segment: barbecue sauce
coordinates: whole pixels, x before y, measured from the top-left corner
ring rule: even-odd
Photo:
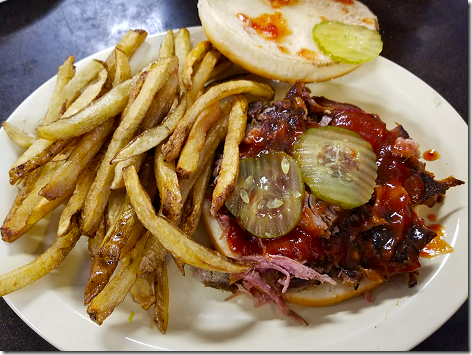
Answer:
[[[422,250],[420,254],[421,257],[430,258],[441,255],[453,252],[455,250],[445,241],[445,229],[443,225],[437,224],[434,224],[427,227],[436,232],[437,236],[432,239]]]

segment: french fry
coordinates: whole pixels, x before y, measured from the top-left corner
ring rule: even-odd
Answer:
[[[157,124],[161,122],[163,118],[167,115],[173,103],[178,85],[178,81],[177,72],[170,75],[169,79],[164,86],[157,92],[151,105],[137,131],[136,136],[145,131],[152,128]],[[139,156],[135,156],[125,161],[118,162],[115,167],[115,172],[113,181],[111,185],[111,189],[116,189],[124,187],[124,183],[122,173],[123,168],[129,165],[133,164],[138,170],[144,160],[145,154],[140,154]],[[112,164],[114,161],[112,158]]]
[[[163,147],[163,151],[167,161],[175,160],[178,156],[183,143],[196,118],[207,108],[216,102],[235,94],[248,93],[266,100],[271,100],[274,96],[274,90],[268,85],[252,81],[244,80],[239,80],[220,84],[211,88],[196,101],[188,110],[173,132],[168,141]]]
[[[168,320],[169,316],[168,312],[169,302],[169,288],[168,281],[167,266],[165,258],[157,265],[154,275],[154,286],[155,302],[153,316],[154,320],[157,324],[159,329],[162,334],[165,334],[168,326]]]
[[[168,30],[161,44],[159,51],[159,58],[163,58],[174,55],[174,35],[172,30]]]
[[[88,237],[88,248],[90,256],[93,259],[97,253],[105,236],[106,232],[106,221],[105,217],[103,217],[100,224],[98,229],[93,237]]]
[[[69,232],[75,219],[79,214],[82,208],[87,194],[95,178],[101,158],[103,155],[100,151],[88,166],[82,172],[79,177],[73,193],[66,206],[62,212],[59,219],[57,234],[58,236],[62,236]]]
[[[130,254],[125,257],[122,261],[122,264],[116,276],[111,279],[104,288],[92,301],[87,308],[87,312],[92,320],[100,326],[103,322],[123,300],[135,282],[138,275],[136,275],[139,265],[140,258],[149,234],[145,234],[141,240],[137,244]]]
[[[128,58],[124,51],[116,47],[114,51],[115,61],[116,65],[115,72],[113,79],[113,86],[116,86],[126,81],[127,80],[131,79],[131,69]]]
[[[57,169],[54,175],[51,179],[49,183],[40,190],[39,194],[49,200],[53,200],[61,196],[67,191],[69,190],[71,185],[75,185],[81,173],[87,166],[103,145],[114,127],[114,120],[108,120],[92,131],[83,136],[63,165]]]
[[[112,226],[115,222],[118,217],[127,196],[125,189],[118,189],[112,191],[109,197],[105,213],[105,218],[108,226]]]
[[[180,28],[174,35],[174,49],[175,55],[178,59],[179,63],[179,68],[178,72],[180,92],[182,95],[185,91],[185,86],[182,81],[182,73],[185,66],[186,59],[191,49],[190,42],[190,35],[189,31],[185,28]]]
[[[66,109],[70,106],[75,99],[80,95],[82,89],[95,79],[101,70],[106,69],[106,65],[102,62],[97,60],[92,60],[87,66],[72,77],[58,94],[59,95],[53,97],[53,103],[52,101],[42,123],[44,125],[56,121],[61,117],[61,112],[64,104]]]
[[[168,252],[156,238],[149,238],[143,251],[137,275],[142,278],[147,278],[154,275],[161,262],[165,262],[166,256]]]
[[[87,106],[93,101],[100,97],[110,89],[111,83],[108,76],[108,72],[106,69],[102,69],[98,74],[97,81],[87,86],[77,99],[69,106],[62,116],[64,117],[68,117],[76,113],[81,110]]]
[[[115,47],[115,49],[118,49],[124,53],[129,60],[145,40],[147,37],[147,32],[138,28],[137,30],[129,30],[120,40]],[[110,75],[113,79],[115,76],[115,72],[117,63],[115,55],[113,51],[108,57],[106,61]]]
[[[155,303],[156,299],[154,295],[154,280],[152,276],[148,278],[143,278],[137,277],[135,282],[131,288],[130,291],[134,302],[138,303],[143,309],[147,310]]]
[[[122,112],[127,103],[129,91],[133,84],[133,78],[120,84],[112,89],[107,93],[87,107],[73,115],[51,123],[39,125],[37,129],[39,137],[53,141],[59,139],[63,139],[82,135],[94,129],[104,122],[114,117]]]
[[[217,62],[217,64],[212,71],[208,80],[210,80],[214,79],[218,77],[222,74],[229,71],[234,65],[233,61],[227,60],[221,60],[221,58],[218,64]]]
[[[175,164],[172,162],[165,162],[161,149],[161,144],[155,149],[154,164],[154,170],[161,203],[160,213],[168,219],[168,220],[176,225],[180,222],[181,213],[183,205],[177,175],[175,171]]]
[[[165,140],[173,131],[177,125],[180,119],[184,116],[187,105],[187,100],[185,96],[182,96],[176,108],[172,111],[169,114],[162,124],[160,125],[145,131],[132,140],[122,149],[117,153],[113,160],[114,163],[122,161],[147,151],[155,147]]]
[[[202,41],[195,46],[189,53],[186,58],[185,65],[182,71],[182,82],[188,90],[192,85],[192,77],[194,65],[198,64],[203,59],[205,55],[212,47],[211,41]]]
[[[223,154],[220,171],[217,182],[212,194],[212,204],[210,210],[210,214],[215,216],[218,211],[229,197],[234,189],[235,184],[238,176],[239,168],[239,145],[245,134],[247,118],[247,100],[244,94],[240,94],[233,97],[232,109],[228,121],[228,132],[225,141]]]
[[[182,218],[179,228],[188,236],[192,235],[195,231],[199,222],[202,211],[202,205],[211,175],[212,169],[212,164],[207,164],[202,173],[197,180],[195,184],[192,189],[192,191],[184,206],[182,214]]]
[[[0,296],[6,295],[22,288],[32,283],[47,274],[58,266],[75,246],[81,235],[78,226],[75,224],[65,236],[58,237],[48,249],[31,262],[18,268],[4,274],[0,275]]]
[[[204,85],[208,80],[216,64],[221,57],[221,53],[215,49],[210,49],[206,54],[195,72],[194,76],[192,78],[192,82],[187,94],[189,97],[189,105],[193,104],[199,95],[200,92],[204,90]]]
[[[33,144],[20,158],[9,171],[10,184],[14,185],[22,178],[23,178],[32,171],[50,161],[73,141],[73,139],[63,139],[52,142],[49,142],[38,138]],[[30,155],[35,153],[37,150],[39,153],[23,163],[17,163]],[[43,149],[44,147],[48,148]]]
[[[126,116],[123,117],[119,125],[116,129],[108,146],[105,156],[97,174],[97,178],[93,184],[87,197],[82,212],[82,228],[88,234],[94,232],[98,226],[100,215],[104,212],[110,193],[110,186],[113,180],[115,164],[109,163],[119,150],[132,138],[148,109],[154,96],[160,88],[164,86],[165,82],[171,73],[177,70],[177,60],[171,56],[158,61],[150,70],[147,75],[146,79],[140,92],[130,108]]]
[[[221,116],[208,132],[206,141],[200,153],[200,158],[198,166],[188,179],[179,179],[179,184],[183,202],[185,203],[190,192],[207,165],[211,165],[214,159],[215,152],[218,146],[223,140],[227,134],[228,120],[228,115],[224,112]],[[226,111],[225,107],[223,111]]]
[[[207,132],[220,115],[220,106],[218,101],[200,114],[195,121],[188,135],[187,140],[180,153],[176,167],[176,171],[181,178],[188,178],[193,173],[198,165],[201,150],[205,142]]]
[[[185,263],[203,269],[233,273],[246,271],[251,267],[250,263],[231,259],[224,256],[195,242],[180,231],[179,229],[163,218],[157,216],[149,196],[141,185],[139,178],[133,166],[128,166],[124,172],[125,185],[132,205],[135,210],[138,217],[143,224],[164,247],[175,256],[179,258]]]
[[[71,79],[75,76],[76,70],[74,64],[75,58],[70,55],[58,69],[55,86],[52,94],[48,104],[48,108],[45,116],[42,121],[42,123],[49,122],[59,118],[59,113],[64,102],[60,97],[61,92]],[[56,115],[56,117],[53,116]]]
[[[3,121],[2,126],[6,132],[11,141],[20,147],[25,148],[29,148],[38,138],[31,135],[20,129],[8,121]]]

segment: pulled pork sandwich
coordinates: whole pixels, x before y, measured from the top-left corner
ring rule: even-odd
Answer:
[[[211,194],[204,202],[202,216],[214,247],[223,254],[236,259],[253,261],[257,266],[252,270],[237,274],[228,274],[199,270],[204,285],[230,291],[235,295],[248,294],[256,301],[256,306],[274,302],[283,313],[306,325],[305,321],[288,307],[287,302],[308,306],[324,306],[334,304],[368,292],[383,282],[406,276],[406,282],[410,288],[417,283],[420,252],[436,235],[415,212],[415,207],[422,205],[432,206],[443,199],[447,189],[464,183],[452,176],[438,181],[419,159],[419,147],[400,124],[389,130],[378,115],[368,113],[354,105],[332,101],[323,97],[310,97],[310,91],[300,81],[290,89],[285,98],[270,105],[260,101],[249,103],[246,134],[239,146],[239,173],[232,195],[218,211],[211,211]],[[219,172],[219,159],[215,160],[214,175],[217,179]]]

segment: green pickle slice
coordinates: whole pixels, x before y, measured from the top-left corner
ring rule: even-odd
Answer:
[[[299,165],[306,184],[317,197],[329,203],[338,205],[346,209],[351,209],[363,205],[369,201],[374,190],[377,173],[376,155],[372,150],[370,143],[361,138],[357,133],[344,128],[329,126],[311,128],[299,137],[294,146],[293,156]]]
[[[296,161],[290,156],[283,152],[271,152],[267,153],[261,153],[257,156],[240,160],[238,179],[232,196],[224,203],[231,213],[238,218],[239,224],[253,235],[264,238],[275,238],[285,235],[295,227],[300,219],[304,192],[304,186],[300,169]]]
[[[314,26],[313,31],[313,37],[322,52],[336,61],[349,64],[359,64],[371,60],[379,55],[382,50],[383,44],[379,33],[364,26],[356,25],[350,25],[335,21],[324,21]]]

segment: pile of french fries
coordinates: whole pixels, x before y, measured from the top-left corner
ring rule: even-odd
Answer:
[[[40,220],[61,205],[65,205],[60,217],[55,241],[45,252],[28,264],[0,276],[0,296],[13,292],[44,276],[59,265],[74,247],[81,236],[87,237],[91,263],[88,282],[85,288],[84,301],[90,318],[98,324],[102,323],[124,299],[128,293],[146,310],[153,306],[153,318],[162,333],[167,330],[169,294],[166,257],[169,252],[183,275],[185,263],[203,269],[233,273],[249,270],[254,265],[228,258],[195,242],[191,237],[200,219],[202,204],[210,179],[215,152],[220,144],[224,146],[220,173],[212,197],[211,213],[215,214],[232,192],[238,174],[239,144],[244,136],[247,118],[247,93],[265,100],[272,100],[275,92],[270,86],[251,80],[220,79],[232,64],[206,40],[191,48],[190,32],[183,27],[175,33],[169,29],[159,49],[159,57],[133,75],[128,61],[148,36],[144,30],[129,30],[105,61],[93,60],[77,73],[72,55],[58,68],[57,79],[45,116],[36,128],[37,136],[30,135],[8,122],[2,124],[12,142],[26,149],[9,171],[10,183],[19,187],[19,192],[1,228],[2,241],[12,242],[27,232]]]

